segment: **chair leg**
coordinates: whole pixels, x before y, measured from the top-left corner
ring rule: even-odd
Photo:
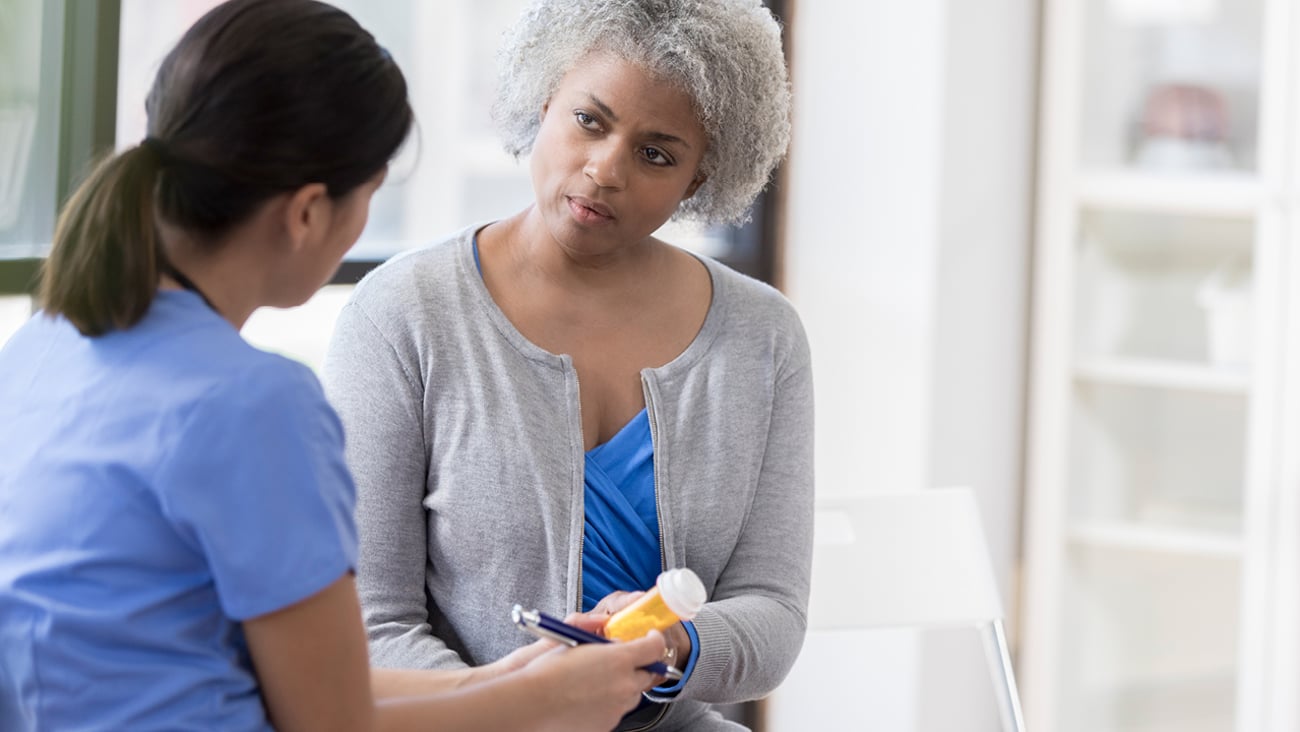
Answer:
[[[1016,683],[1002,621],[998,619],[986,625],[983,630],[986,655],[995,686],[995,691],[999,696],[999,708],[1003,729],[1009,732],[1025,732],[1024,722]]]

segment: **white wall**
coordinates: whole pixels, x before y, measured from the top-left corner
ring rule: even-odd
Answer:
[[[852,0],[804,0],[795,4],[792,72],[795,97],[795,128],[788,174],[785,288],[800,310],[813,347],[815,387],[817,391],[818,490],[853,491],[868,487],[916,487],[926,481],[930,348],[939,210],[943,0],[914,0],[904,3]]]
[[[794,10],[795,135],[789,171],[785,287],[803,317],[812,343],[817,404],[817,481],[819,494],[969,484],[977,490],[1005,605],[1014,613],[1014,572],[1018,538],[1038,0],[919,0],[899,4],[880,0],[801,0]],[[860,720],[853,728],[907,731],[884,720],[908,720],[908,729],[981,731],[999,728],[980,644],[970,635],[928,634],[909,640],[892,631],[853,640],[813,631],[791,679],[768,703],[770,730],[841,728],[844,720]],[[836,693],[846,676],[860,680],[852,697]]]
[[[1016,569],[1020,542],[1021,469],[1027,354],[1038,11],[1036,0],[952,0],[948,7],[941,207],[931,374],[930,485],[971,484],[977,491],[1009,626],[1014,633],[1016,617]],[[935,638],[926,644],[923,686],[975,691],[962,697],[988,721],[996,712],[988,689],[987,670],[977,662],[945,662],[963,653],[956,639]],[[961,703],[925,706],[924,730],[975,729],[964,724],[971,714]]]

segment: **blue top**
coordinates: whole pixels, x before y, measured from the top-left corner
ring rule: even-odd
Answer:
[[[652,435],[647,411],[643,409],[610,440],[589,450],[585,460],[583,575],[583,611],[589,611],[605,596],[616,590],[647,589],[653,586],[662,568],[655,490]],[[685,621],[684,625],[691,640],[692,650],[682,669],[684,678],[670,686],[655,689],[662,694],[671,694],[680,690],[693,669],[699,653],[699,640],[692,623]]]
[[[256,350],[191,291],[161,291],[144,319],[129,330],[86,339],[64,319],[34,316],[0,352],[0,643],[0,730],[270,730],[239,621],[273,612],[316,594],[355,567],[354,485],[344,462],[342,427],[309,369],[283,358]]]
[[[585,526],[583,552],[583,610],[588,611],[612,591],[646,589],[653,586],[662,568],[654,479],[653,448],[647,411],[643,409],[610,440],[587,451],[585,462]]]

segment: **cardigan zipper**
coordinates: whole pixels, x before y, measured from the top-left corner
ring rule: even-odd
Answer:
[[[581,612],[583,607],[583,554],[585,550],[585,476],[583,482],[578,486],[579,496],[579,515],[584,517],[583,529],[579,534],[578,559],[576,593],[574,610]],[[577,461],[580,471],[585,472],[585,440],[583,429],[580,380],[576,367],[570,363],[573,371],[575,387],[577,394],[577,410],[579,434],[579,457]]]
[[[666,549],[664,538],[664,529],[661,490],[662,483],[660,469],[662,462],[661,448],[657,439],[657,425],[651,391],[647,379],[642,375],[643,391],[650,430],[652,446],[654,482],[654,490],[657,526],[660,549],[661,573],[667,569]]]
[[[647,379],[642,374],[643,391],[650,430],[654,468],[654,487],[657,525],[660,549],[661,573],[667,565],[663,526],[663,515],[660,494],[660,468],[661,460],[658,451],[659,447],[656,439],[657,425],[651,392]],[[656,702],[658,707],[657,714],[643,725],[624,730],[618,732],[641,732],[655,728],[669,710],[669,704]]]

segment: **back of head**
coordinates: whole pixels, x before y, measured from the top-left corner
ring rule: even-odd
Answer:
[[[570,68],[594,51],[610,51],[643,67],[647,72],[677,85],[691,97],[709,140],[700,170],[708,179],[679,209],[677,215],[712,223],[739,222],[784,155],[789,143],[791,98],[779,24],[760,0],[534,0],[506,38],[499,60],[500,74],[494,114],[507,150],[516,156],[530,151],[540,126],[539,112]]]
[[[210,11],[191,27],[163,61],[147,100],[148,136],[144,144],[101,162],[68,201],[60,218],[42,279],[41,300],[46,314],[66,316],[84,334],[95,335],[132,326],[148,311],[164,262],[154,218],[211,242],[247,218],[268,198],[313,183],[323,183],[332,197],[342,197],[381,171],[404,141],[413,122],[405,80],[390,56],[347,13],[317,0],[231,0]]]

